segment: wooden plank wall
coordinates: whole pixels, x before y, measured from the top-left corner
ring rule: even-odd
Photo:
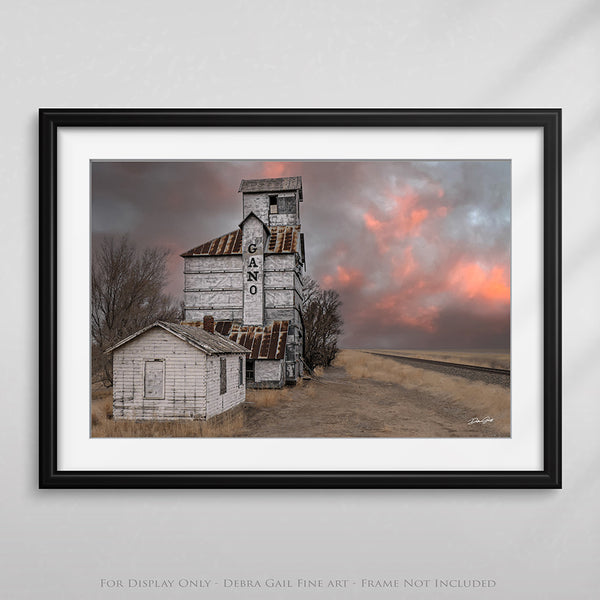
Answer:
[[[113,386],[113,414],[115,419],[170,420],[189,419],[205,419],[244,401],[245,397],[245,386],[239,387],[239,354],[226,355],[228,368],[228,391],[223,398],[219,398],[219,356],[208,357],[201,351],[160,328],[154,328],[113,352],[114,381]],[[144,366],[146,361],[153,361],[157,359],[165,361],[164,399],[149,399],[144,397]],[[216,398],[207,412],[207,387],[211,395],[216,388]]]
[[[242,363],[242,385],[239,385],[239,357],[244,355],[229,354],[220,356],[207,356],[207,418],[210,418],[232,408],[245,401],[246,394],[245,379],[245,357]],[[220,393],[220,358],[226,358],[227,391],[222,396]]]

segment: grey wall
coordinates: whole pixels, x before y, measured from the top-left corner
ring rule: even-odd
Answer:
[[[494,577],[498,585],[487,593],[402,591],[402,598],[594,598],[600,533],[600,448],[597,367],[600,362],[597,307],[600,254],[598,184],[600,125],[600,3],[593,1],[464,1],[421,0],[417,2],[219,2],[136,0],[87,3],[60,1],[1,4],[0,13],[0,72],[3,113],[0,170],[3,210],[0,222],[3,325],[2,363],[4,416],[0,439],[3,483],[0,596],[7,598],[178,598],[335,597],[332,593],[244,591],[109,592],[98,587],[100,578],[349,577]],[[559,106],[564,108],[564,489],[560,491],[95,491],[37,491],[36,318],[37,186],[37,108],[41,106],[212,107],[262,106],[511,107]],[[360,597],[397,598],[397,593],[381,590]],[[355,587],[346,596],[359,598]]]

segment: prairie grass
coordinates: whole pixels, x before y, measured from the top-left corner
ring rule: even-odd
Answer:
[[[100,437],[124,438],[133,437],[161,437],[165,438],[184,437],[235,437],[243,432],[245,425],[245,416],[242,408],[240,407],[206,421],[148,421],[112,420],[112,388],[93,388],[92,395],[91,420],[91,437]]]
[[[286,401],[290,399],[290,394],[288,389],[254,389],[246,391],[246,401],[258,408],[266,408],[274,406],[283,401]]]
[[[103,422],[112,419],[112,414],[113,410],[111,389],[109,389],[109,394],[92,403],[91,414],[91,419],[92,427],[98,426]]]
[[[470,381],[463,378],[401,364],[393,360],[355,350],[343,350],[337,356],[334,365],[343,367],[352,379],[364,378],[399,384],[406,389],[423,391],[436,397],[453,402],[473,412],[473,416],[480,418],[490,415],[494,420],[494,425],[502,432],[510,433],[510,390],[501,386],[474,381]]]

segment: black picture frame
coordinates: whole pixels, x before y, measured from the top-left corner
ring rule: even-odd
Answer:
[[[226,109],[66,109],[44,108],[39,111],[39,466],[39,488],[492,488],[561,488],[561,109],[345,109],[341,110],[299,109]],[[60,471],[57,467],[57,272],[57,139],[60,128],[79,127],[136,127],[153,128],[176,127],[258,127],[396,127],[507,128],[534,127],[543,129],[543,308],[543,425],[543,469],[539,471],[337,471],[333,472],[261,471],[151,471]]]

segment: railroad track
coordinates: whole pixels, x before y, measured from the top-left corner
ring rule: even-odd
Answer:
[[[369,352],[369,354],[373,354],[377,356],[385,356],[385,358],[393,358],[399,360],[432,365],[457,369],[466,369],[472,371],[478,371],[482,373],[492,373],[496,375],[505,375],[510,377],[510,369],[495,369],[491,367],[482,367],[475,365],[467,365],[460,363],[453,363],[440,360],[432,360],[425,358],[415,358],[411,356],[402,356],[398,354],[385,354],[382,352]]]

